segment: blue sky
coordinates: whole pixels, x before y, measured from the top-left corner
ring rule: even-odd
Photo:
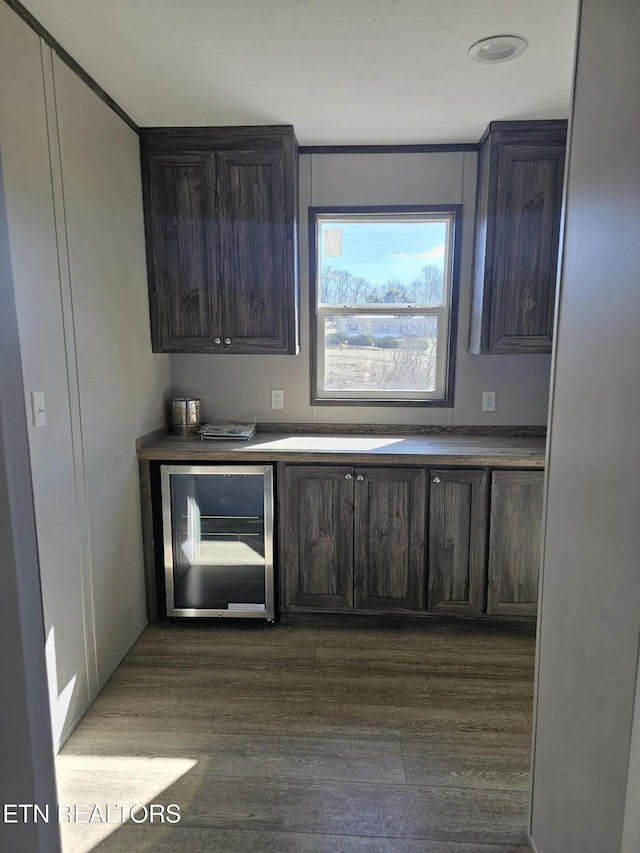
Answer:
[[[423,267],[430,264],[442,268],[444,261],[444,245],[446,237],[446,222],[370,222],[364,223],[342,222],[333,220],[323,222],[321,234],[321,266],[330,266],[337,270],[348,270],[353,274],[365,278],[372,284],[383,284],[394,278],[404,283],[409,283],[417,277]],[[340,257],[326,257],[324,234],[327,229],[340,229],[342,233],[342,253]]]

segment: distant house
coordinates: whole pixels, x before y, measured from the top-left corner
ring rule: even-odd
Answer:
[[[424,337],[435,337],[437,330],[437,317],[418,316],[386,317],[381,318],[374,316],[368,317],[363,315],[358,317],[340,318],[336,324],[336,331],[350,337],[355,337],[361,335],[370,335],[375,338],[415,336]]]

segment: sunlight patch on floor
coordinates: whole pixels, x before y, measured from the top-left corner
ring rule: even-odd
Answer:
[[[56,759],[59,808],[61,812],[60,827],[64,853],[88,853],[126,822],[150,823],[149,804],[155,805],[154,824],[162,823],[168,814],[165,807],[175,802],[171,792],[171,787],[198,764],[196,759],[121,755],[104,756],[88,755],[62,755]],[[131,822],[131,809],[138,804],[147,807],[147,818],[143,808],[134,809],[134,820]]]

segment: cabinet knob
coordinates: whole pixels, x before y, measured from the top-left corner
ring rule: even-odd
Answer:
[[[345,474],[345,480],[351,480],[352,478],[352,474],[350,473]]]
[[[232,339],[227,337],[227,338],[224,339],[224,343],[227,345],[231,344],[232,343]]]
[[[363,475],[362,474],[358,474],[356,477],[357,482],[358,481],[362,481],[365,479]]]
[[[220,345],[222,343],[222,339],[220,337],[216,337],[214,340],[214,342],[216,345]]]
[[[441,478],[437,476],[433,477],[432,481],[434,484],[438,484],[441,482]]]

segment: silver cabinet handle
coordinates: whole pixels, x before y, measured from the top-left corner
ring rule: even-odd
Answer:
[[[358,481],[362,481],[365,479],[363,475],[362,474],[358,474],[356,477],[357,482]]]
[[[438,484],[441,482],[441,478],[437,476],[435,476],[432,481],[434,484]]]
[[[222,339],[220,337],[216,337],[214,340],[214,343],[218,345],[219,345],[222,343]]]
[[[352,474],[350,473],[346,473],[345,475],[345,479],[347,480],[351,480],[352,478]]]
[[[232,343],[232,339],[227,337],[224,341],[225,344],[228,345]]]

